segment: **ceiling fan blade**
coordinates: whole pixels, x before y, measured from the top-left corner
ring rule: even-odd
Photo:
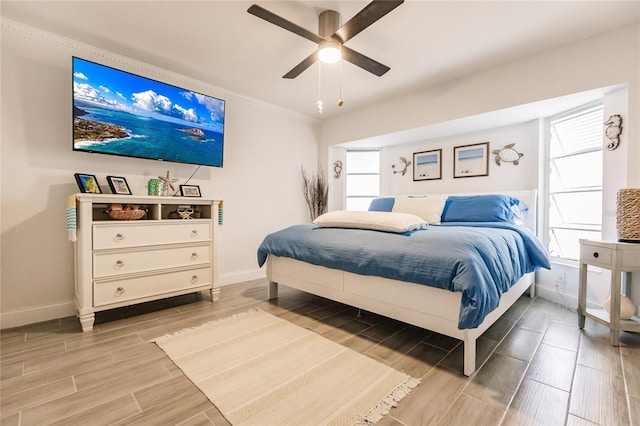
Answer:
[[[335,32],[334,37],[337,36],[343,44],[368,27],[400,5],[405,1],[403,0],[373,0],[364,8],[340,28]]]
[[[253,15],[273,24],[316,43],[320,43],[324,40],[317,35],[263,8],[255,4],[250,6],[247,12]]]
[[[379,77],[383,75],[391,69],[389,67],[378,62],[347,47],[343,45],[342,48],[342,55],[343,59],[372,73]]]
[[[309,67],[318,60],[318,50],[316,50],[286,74],[282,77],[288,79],[293,79],[295,78]]]

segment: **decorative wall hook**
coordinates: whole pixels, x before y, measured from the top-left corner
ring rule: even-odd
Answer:
[[[620,136],[622,132],[623,126],[622,127],[623,120],[620,114],[611,115],[608,120],[604,123],[605,127],[605,135],[611,142],[607,144],[606,148],[609,150],[615,150],[619,146],[620,142]]]
[[[333,163],[334,174],[334,178],[340,178],[342,170],[343,164],[341,160],[338,160]]]
[[[499,166],[501,165],[501,161],[504,162],[511,162],[515,165],[519,165],[519,160],[524,154],[519,152],[513,148],[515,143],[505,145],[502,149],[498,150],[493,150],[492,153],[496,155],[495,160],[496,164]]]
[[[404,157],[399,157],[399,161],[392,165],[393,172],[394,174],[399,173],[400,173],[404,176],[406,173],[408,168],[411,164],[412,162]]]

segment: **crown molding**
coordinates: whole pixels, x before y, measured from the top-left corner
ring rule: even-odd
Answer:
[[[3,31],[10,31],[21,36],[66,48],[72,51],[73,56],[86,55],[85,59],[97,61],[102,60],[107,65],[123,69],[127,71],[170,84],[181,86],[200,93],[207,94],[228,101],[241,102],[283,114],[299,120],[305,121],[311,124],[319,125],[322,120],[288,109],[284,108],[207,83],[175,72],[152,65],[72,39],[68,38],[16,21],[1,17],[0,24]]]

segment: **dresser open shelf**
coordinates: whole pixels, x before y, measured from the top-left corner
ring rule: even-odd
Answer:
[[[83,331],[90,331],[93,327],[95,312],[198,291],[209,290],[214,301],[219,298],[217,262],[217,243],[219,200],[184,197],[134,196],[76,193],[77,239],[75,246],[75,303]],[[146,210],[146,214],[138,220],[114,220],[107,214],[112,204],[121,204]],[[175,217],[178,212],[198,212],[198,218]]]

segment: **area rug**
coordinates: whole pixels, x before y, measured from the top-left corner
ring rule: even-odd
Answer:
[[[253,310],[227,318],[158,338],[155,342],[233,425],[338,425],[371,424],[379,420],[418,384],[418,380],[307,330],[260,310]]]

